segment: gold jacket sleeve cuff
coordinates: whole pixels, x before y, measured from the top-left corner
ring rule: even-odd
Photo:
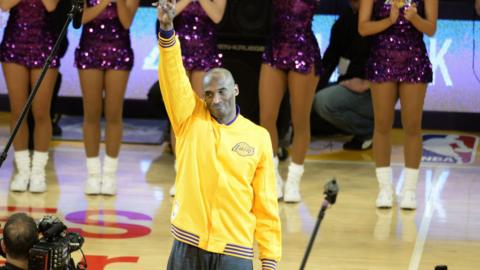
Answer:
[[[159,33],[158,36],[158,40],[159,46],[164,47],[162,48],[167,48],[171,47],[175,44],[176,40],[176,33],[175,33],[169,38],[163,38]]]
[[[277,262],[275,260],[269,259],[261,259],[262,263],[262,270],[276,270],[277,268]]]

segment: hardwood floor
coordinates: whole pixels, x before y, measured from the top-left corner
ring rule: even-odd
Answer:
[[[402,211],[396,206],[390,210],[377,210],[374,205],[377,189],[371,151],[356,152],[342,151],[339,146],[344,138],[333,137],[314,142],[305,165],[305,173],[301,187],[303,201],[298,204],[279,203],[283,235],[283,257],[279,269],[298,269],[323,200],[323,184],[335,177],[341,187],[336,204],[327,210],[308,261],[306,269],[370,270],[375,269],[434,269],[435,265],[445,264],[451,269],[477,269],[480,264],[480,192],[480,159],[469,165],[455,165],[426,163],[422,164],[418,192],[419,208],[415,211]],[[171,203],[168,191],[174,180],[173,157],[163,152],[163,146],[141,145],[126,145],[122,147],[118,176],[119,184],[118,195],[114,197],[83,195],[83,188],[86,175],[83,145],[77,142],[54,141],[52,145],[47,171],[48,190],[45,194],[13,193],[7,190],[13,172],[12,151],[0,171],[0,217],[3,222],[6,216],[16,211],[28,212],[37,219],[47,214],[54,214],[62,218],[71,230],[81,232],[85,238],[84,250],[90,270],[133,269],[165,269],[172,241],[169,222]],[[402,133],[395,129],[393,137],[392,165],[394,172],[395,185],[400,187],[402,166]],[[7,116],[0,113],[0,143],[2,150],[8,135]],[[285,176],[288,163],[282,162],[281,171]],[[74,252],[75,260],[79,261],[80,253]],[[259,263],[255,259],[255,269],[259,269]]]

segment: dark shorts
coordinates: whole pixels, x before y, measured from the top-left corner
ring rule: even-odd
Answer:
[[[251,260],[215,253],[209,252],[188,244],[183,243],[177,240],[174,240],[167,267],[167,270],[253,270],[253,265]]]

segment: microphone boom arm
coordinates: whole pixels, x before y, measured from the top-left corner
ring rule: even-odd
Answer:
[[[300,270],[304,270],[310,253],[312,248],[321,223],[325,214],[327,208],[331,205],[335,204],[337,195],[339,191],[339,188],[335,179],[333,179],[324,186],[324,190],[325,198],[323,202],[313,231],[311,236],[304,256],[301,263]]]

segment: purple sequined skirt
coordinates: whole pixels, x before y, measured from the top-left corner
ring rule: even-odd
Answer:
[[[431,82],[433,77],[431,64],[425,49],[421,47],[416,47],[411,50],[392,50],[382,49],[372,50],[371,55],[367,63],[366,74],[368,80],[378,83],[392,81],[414,83],[427,83]]]
[[[39,69],[43,67],[52,49],[53,45],[45,44],[35,44],[23,43],[17,39],[13,38],[5,38],[0,46],[0,62],[9,63],[13,63],[21,65],[26,67],[30,69]],[[57,68],[60,66],[60,62],[58,54],[52,57],[51,65],[50,63],[49,68]]]
[[[321,67],[321,59],[320,50],[317,42],[313,35],[309,39],[302,36],[292,37],[293,39],[279,42],[275,42],[276,39],[272,40],[265,48],[262,58],[263,62],[275,68],[286,71],[293,71],[305,74],[310,72],[312,67],[315,67],[315,75],[320,75],[322,70]]]
[[[222,55],[220,54],[215,46],[202,46],[193,46],[183,45],[187,42],[182,42],[182,38],[180,36],[180,42],[182,50],[182,58],[185,69],[189,71],[195,70],[202,71],[207,71],[213,68],[222,66]]]
[[[201,6],[199,2],[191,2],[176,18],[175,16],[174,24],[176,32],[179,38],[182,51],[182,58],[185,69],[190,71],[194,70],[207,71],[211,69],[222,65],[222,56],[218,51],[217,47],[216,26],[214,22],[210,19]]]
[[[274,18],[272,28],[272,34],[263,54],[262,57],[263,62],[275,68],[286,71],[293,71],[305,74],[309,73],[314,67],[316,76],[321,74],[321,58],[320,49],[312,30],[312,22],[317,2],[313,0],[273,0],[273,8]]]
[[[120,48],[112,46],[99,44],[98,46],[94,47],[88,47],[84,48],[80,47],[75,50],[75,64],[78,69],[89,69],[112,70],[131,70],[133,66],[134,60],[134,56],[133,52],[131,48]]]
[[[366,69],[366,76],[368,80],[379,83],[389,81],[415,83],[427,83],[432,81],[432,69],[431,65],[423,38],[423,33],[420,32],[403,16],[405,7],[400,9],[400,14],[396,23],[384,31],[372,37],[372,46]],[[374,4],[373,15],[375,20],[380,20],[389,16],[391,7],[391,2],[382,0],[375,0]],[[418,14],[424,14],[424,0],[411,0],[410,2],[417,5]]]
[[[7,63],[14,63],[25,66],[30,69],[39,69],[44,66],[58,36],[54,29],[52,21],[40,0],[22,0],[10,10],[10,15],[4,31],[3,39],[0,45],[0,61]],[[57,68],[60,66],[59,55],[57,54],[52,57],[50,68]]]
[[[93,20],[83,26],[80,43],[75,52],[75,66],[79,69],[121,70],[131,70],[134,62],[134,55],[131,46],[129,30],[124,28],[119,20],[115,3],[110,3],[103,12]],[[88,0],[89,5],[98,4],[98,0]]]

